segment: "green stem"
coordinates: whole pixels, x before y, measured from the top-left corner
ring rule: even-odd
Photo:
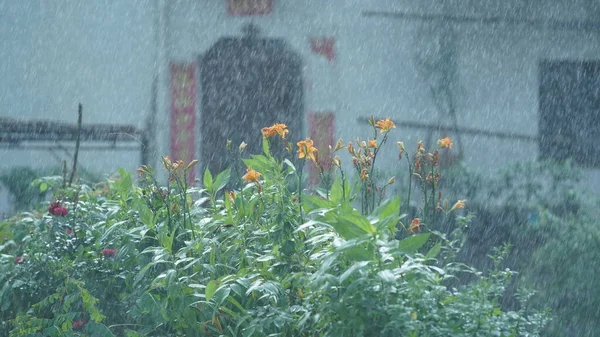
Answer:
[[[436,188],[435,175],[435,165],[432,163],[431,173],[432,177],[431,181],[432,185],[431,203],[430,206],[433,207],[433,210],[429,209],[430,214],[431,212],[432,220],[430,225],[433,225],[434,222],[435,224],[435,192]]]
[[[409,216],[410,216],[410,201],[411,197],[412,181],[413,172],[412,167],[409,156],[410,155],[406,154],[407,161],[408,163],[409,175],[408,188],[408,192],[406,204],[406,211]],[[400,216],[402,211],[402,210],[400,208],[399,213]]]
[[[187,192],[188,188],[187,183],[187,173],[184,169],[184,175],[182,185],[182,189],[181,194],[183,209],[183,214],[184,228],[186,228],[186,216],[187,214],[187,219],[189,223],[189,227],[191,231],[192,240],[195,240],[196,236],[195,231],[192,224],[191,217],[189,210],[187,206]]]
[[[302,204],[302,176],[303,168],[306,163],[305,159],[300,166],[299,168],[298,185],[298,195],[299,207],[300,217],[301,223],[304,223],[304,218]]]
[[[172,231],[171,217],[170,206],[170,186],[169,177],[167,180],[167,193],[166,200],[163,199],[166,206],[168,219],[166,220],[168,220],[167,224],[168,224],[169,231]]]
[[[346,201],[345,180],[344,172],[340,165],[339,169],[340,169],[341,176],[342,192],[343,196],[342,201]]]

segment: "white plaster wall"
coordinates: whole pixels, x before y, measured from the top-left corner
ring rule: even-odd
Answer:
[[[168,154],[168,61],[194,61],[222,36],[240,35],[242,26],[251,21],[260,26],[264,36],[285,38],[293,49],[305,58],[305,82],[312,83],[312,90],[306,90],[306,110],[335,110],[337,114],[336,134],[347,141],[357,136],[368,137],[368,127],[357,123],[356,118],[369,115],[390,116],[399,120],[436,121],[436,111],[428,93],[428,88],[413,66],[415,22],[381,18],[367,18],[360,15],[362,10],[397,10],[425,13],[448,13],[476,15],[522,15],[543,19],[598,19],[598,5],[590,0],[521,1],[517,0],[421,0],[417,2],[406,0],[328,0],[275,0],[274,14],[262,17],[231,17],[227,13],[225,0],[77,0],[41,1],[0,0],[0,115],[75,121],[77,101],[84,104],[86,121],[134,124],[141,128],[150,106],[152,79],[157,69],[161,71],[159,85],[158,155]],[[536,135],[538,108],[538,60],[556,58],[597,59],[600,54],[600,39],[597,33],[547,31],[517,26],[484,26],[462,25],[457,27],[460,83],[464,89],[458,107],[459,124],[463,126]],[[464,136],[467,163],[489,170],[519,160],[534,160],[537,156],[537,144],[480,137]],[[138,153],[85,152],[81,164],[104,171],[113,171],[117,165],[133,170],[139,162]],[[53,165],[59,162],[48,153],[0,150],[0,169],[12,165]],[[308,38],[313,35],[336,35],[337,60],[334,65],[312,54]],[[165,10],[164,51],[156,51],[154,36],[155,8],[161,4]],[[422,131],[398,128],[389,141],[404,140],[410,149],[426,134]],[[391,146],[385,156],[395,158],[395,147]],[[396,162],[391,159],[384,165],[393,166]]]
[[[274,15],[263,17],[229,17],[222,2],[203,3],[189,0],[179,0],[171,3],[170,52],[174,59],[193,60],[198,54],[207,50],[222,35],[240,35],[240,27],[251,21],[260,26],[265,36],[284,37],[306,60],[305,78],[313,87],[307,91],[307,111],[334,109],[338,114],[336,129],[338,136],[348,140],[358,135],[367,136],[368,128],[355,122],[357,118],[371,114],[424,122],[436,122],[437,113],[428,93],[428,88],[413,66],[415,22],[381,18],[367,18],[360,15],[362,10],[398,10],[414,12],[501,16],[522,16],[535,19],[587,19],[589,14],[589,3],[582,1],[465,1],[422,1],[417,4],[409,1],[276,1]],[[458,107],[459,122],[461,126],[532,135],[537,135],[538,103],[538,62],[543,59],[570,58],[596,58],[600,51],[597,34],[536,29],[525,26],[500,25],[496,27],[465,24],[456,26],[459,62],[459,80],[463,90]],[[537,156],[537,144],[524,141],[514,141],[477,136],[463,136],[467,163],[489,170],[520,160],[534,160]],[[337,61],[333,66],[311,54],[307,37],[317,34],[332,34],[336,36]],[[391,140],[405,140],[411,147],[426,133],[418,130],[401,129],[396,131]]]
[[[23,0],[0,0],[0,116],[76,122],[78,101],[84,105],[84,123],[101,123],[132,124],[141,128],[150,106],[151,86],[154,66],[153,27],[153,0],[96,0],[90,1],[68,0],[53,1]],[[132,171],[139,165],[140,152],[90,151],[81,151],[79,165],[93,171],[111,173],[120,165]],[[0,171],[12,166],[28,166],[39,167],[60,166],[63,159],[72,159],[59,150],[55,154],[48,151],[32,150],[25,151],[0,148]],[[0,191],[0,213],[5,212],[10,208],[4,191]],[[73,144],[65,143],[72,152]]]

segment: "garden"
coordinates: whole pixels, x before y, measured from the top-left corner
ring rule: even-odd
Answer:
[[[187,163],[163,157],[161,167],[141,166],[134,176],[124,169],[104,180],[93,182],[65,173],[32,179],[27,188],[39,199],[22,212],[0,223],[0,336],[406,336],[411,337],[464,336],[592,336],[599,327],[600,308],[599,281],[589,276],[600,269],[600,231],[596,225],[595,200],[575,188],[581,173],[568,163],[523,163],[489,178],[460,165],[442,170],[439,158],[452,149],[452,138],[442,138],[428,150],[421,141],[413,152],[401,142],[390,144],[388,135],[396,128],[390,119],[376,121],[370,118],[371,137],[346,143],[339,139],[328,159],[320,155],[310,138],[292,145],[286,138],[291,131],[282,123],[255,131],[262,133],[262,154],[246,154],[246,144],[222,144],[235,164],[222,172],[204,171],[200,181],[191,182],[188,175],[198,162]],[[392,147],[407,170],[385,178],[376,167],[381,147]],[[321,178],[318,187],[307,184],[305,167],[314,167]],[[167,179],[160,181],[157,170],[165,170]]]

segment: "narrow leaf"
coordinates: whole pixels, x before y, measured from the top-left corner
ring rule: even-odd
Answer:
[[[220,282],[216,280],[212,280],[206,285],[205,292],[206,300],[209,301],[211,300],[220,284]]]
[[[209,190],[211,190],[213,185],[213,179],[210,171],[207,166],[207,168],[205,170],[203,180],[204,187]]]
[[[440,242],[430,249],[425,258],[428,259],[432,259],[436,258],[440,251],[442,246],[442,243]]]
[[[430,233],[424,233],[418,234],[404,239],[399,242],[398,249],[403,252],[407,254],[412,254],[416,252],[426,243],[430,236]]]

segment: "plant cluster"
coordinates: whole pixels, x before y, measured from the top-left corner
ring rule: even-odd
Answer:
[[[503,250],[494,255],[496,267],[486,275],[453,260],[465,240],[461,233],[471,217],[457,217],[461,226],[448,235],[423,226],[436,217],[447,217],[466,204],[460,199],[452,208],[445,206],[436,183],[440,174],[436,159],[441,149],[451,148],[451,139],[441,139],[433,153],[427,153],[421,142],[411,162],[409,175],[419,179],[424,197],[420,216],[408,220],[402,212],[400,197],[376,198],[386,186],[378,186],[370,179],[378,152],[395,124],[389,119],[371,122],[376,137],[356,146],[337,144],[334,153],[346,147],[358,175],[353,181],[344,173],[339,156],[320,158],[310,138],[296,143],[299,166],[271,155],[270,139],[278,137],[290,153],[294,146],[286,141],[287,127],[281,123],[263,129],[263,154],[243,158],[244,142],[233,152],[246,168],[238,189],[230,189],[231,169],[215,175],[205,169],[201,187],[188,186],[188,175],[198,161],[188,163],[164,157],[162,163],[169,179],[160,185],[153,167],[141,166],[137,185],[129,173],[121,169],[119,175],[93,187],[46,182],[54,193],[52,202],[45,212],[30,212],[0,224],[0,320],[0,333],[11,336],[414,336],[537,336],[550,318],[530,305],[531,293],[519,293],[520,308],[508,311],[499,304],[513,273],[500,267],[507,252]],[[302,166],[321,165],[325,159],[340,173],[331,175],[332,182],[310,194],[303,191]],[[477,276],[475,281],[453,289],[449,282],[466,274]],[[409,157],[402,143],[398,144],[401,156]],[[395,239],[400,228],[402,239]]]
[[[567,161],[560,163],[544,160],[528,163],[519,163],[503,169],[494,175],[484,175],[467,167],[454,167],[446,172],[445,188],[455,191],[471,200],[469,207],[477,215],[466,232],[465,244],[458,259],[483,271],[493,267],[487,257],[493,246],[503,243],[511,243],[512,249],[504,262],[505,266],[520,272],[508,289],[513,293],[515,287],[521,285],[533,286],[539,290],[531,300],[538,304],[549,306],[554,313],[554,318],[545,330],[545,336],[595,336],[600,327],[598,323],[600,300],[598,290],[600,281],[591,271],[599,270],[600,252],[597,248],[600,241],[600,228],[598,224],[598,198],[581,187],[586,183],[582,171]],[[508,308],[514,305],[508,295],[503,301]]]

